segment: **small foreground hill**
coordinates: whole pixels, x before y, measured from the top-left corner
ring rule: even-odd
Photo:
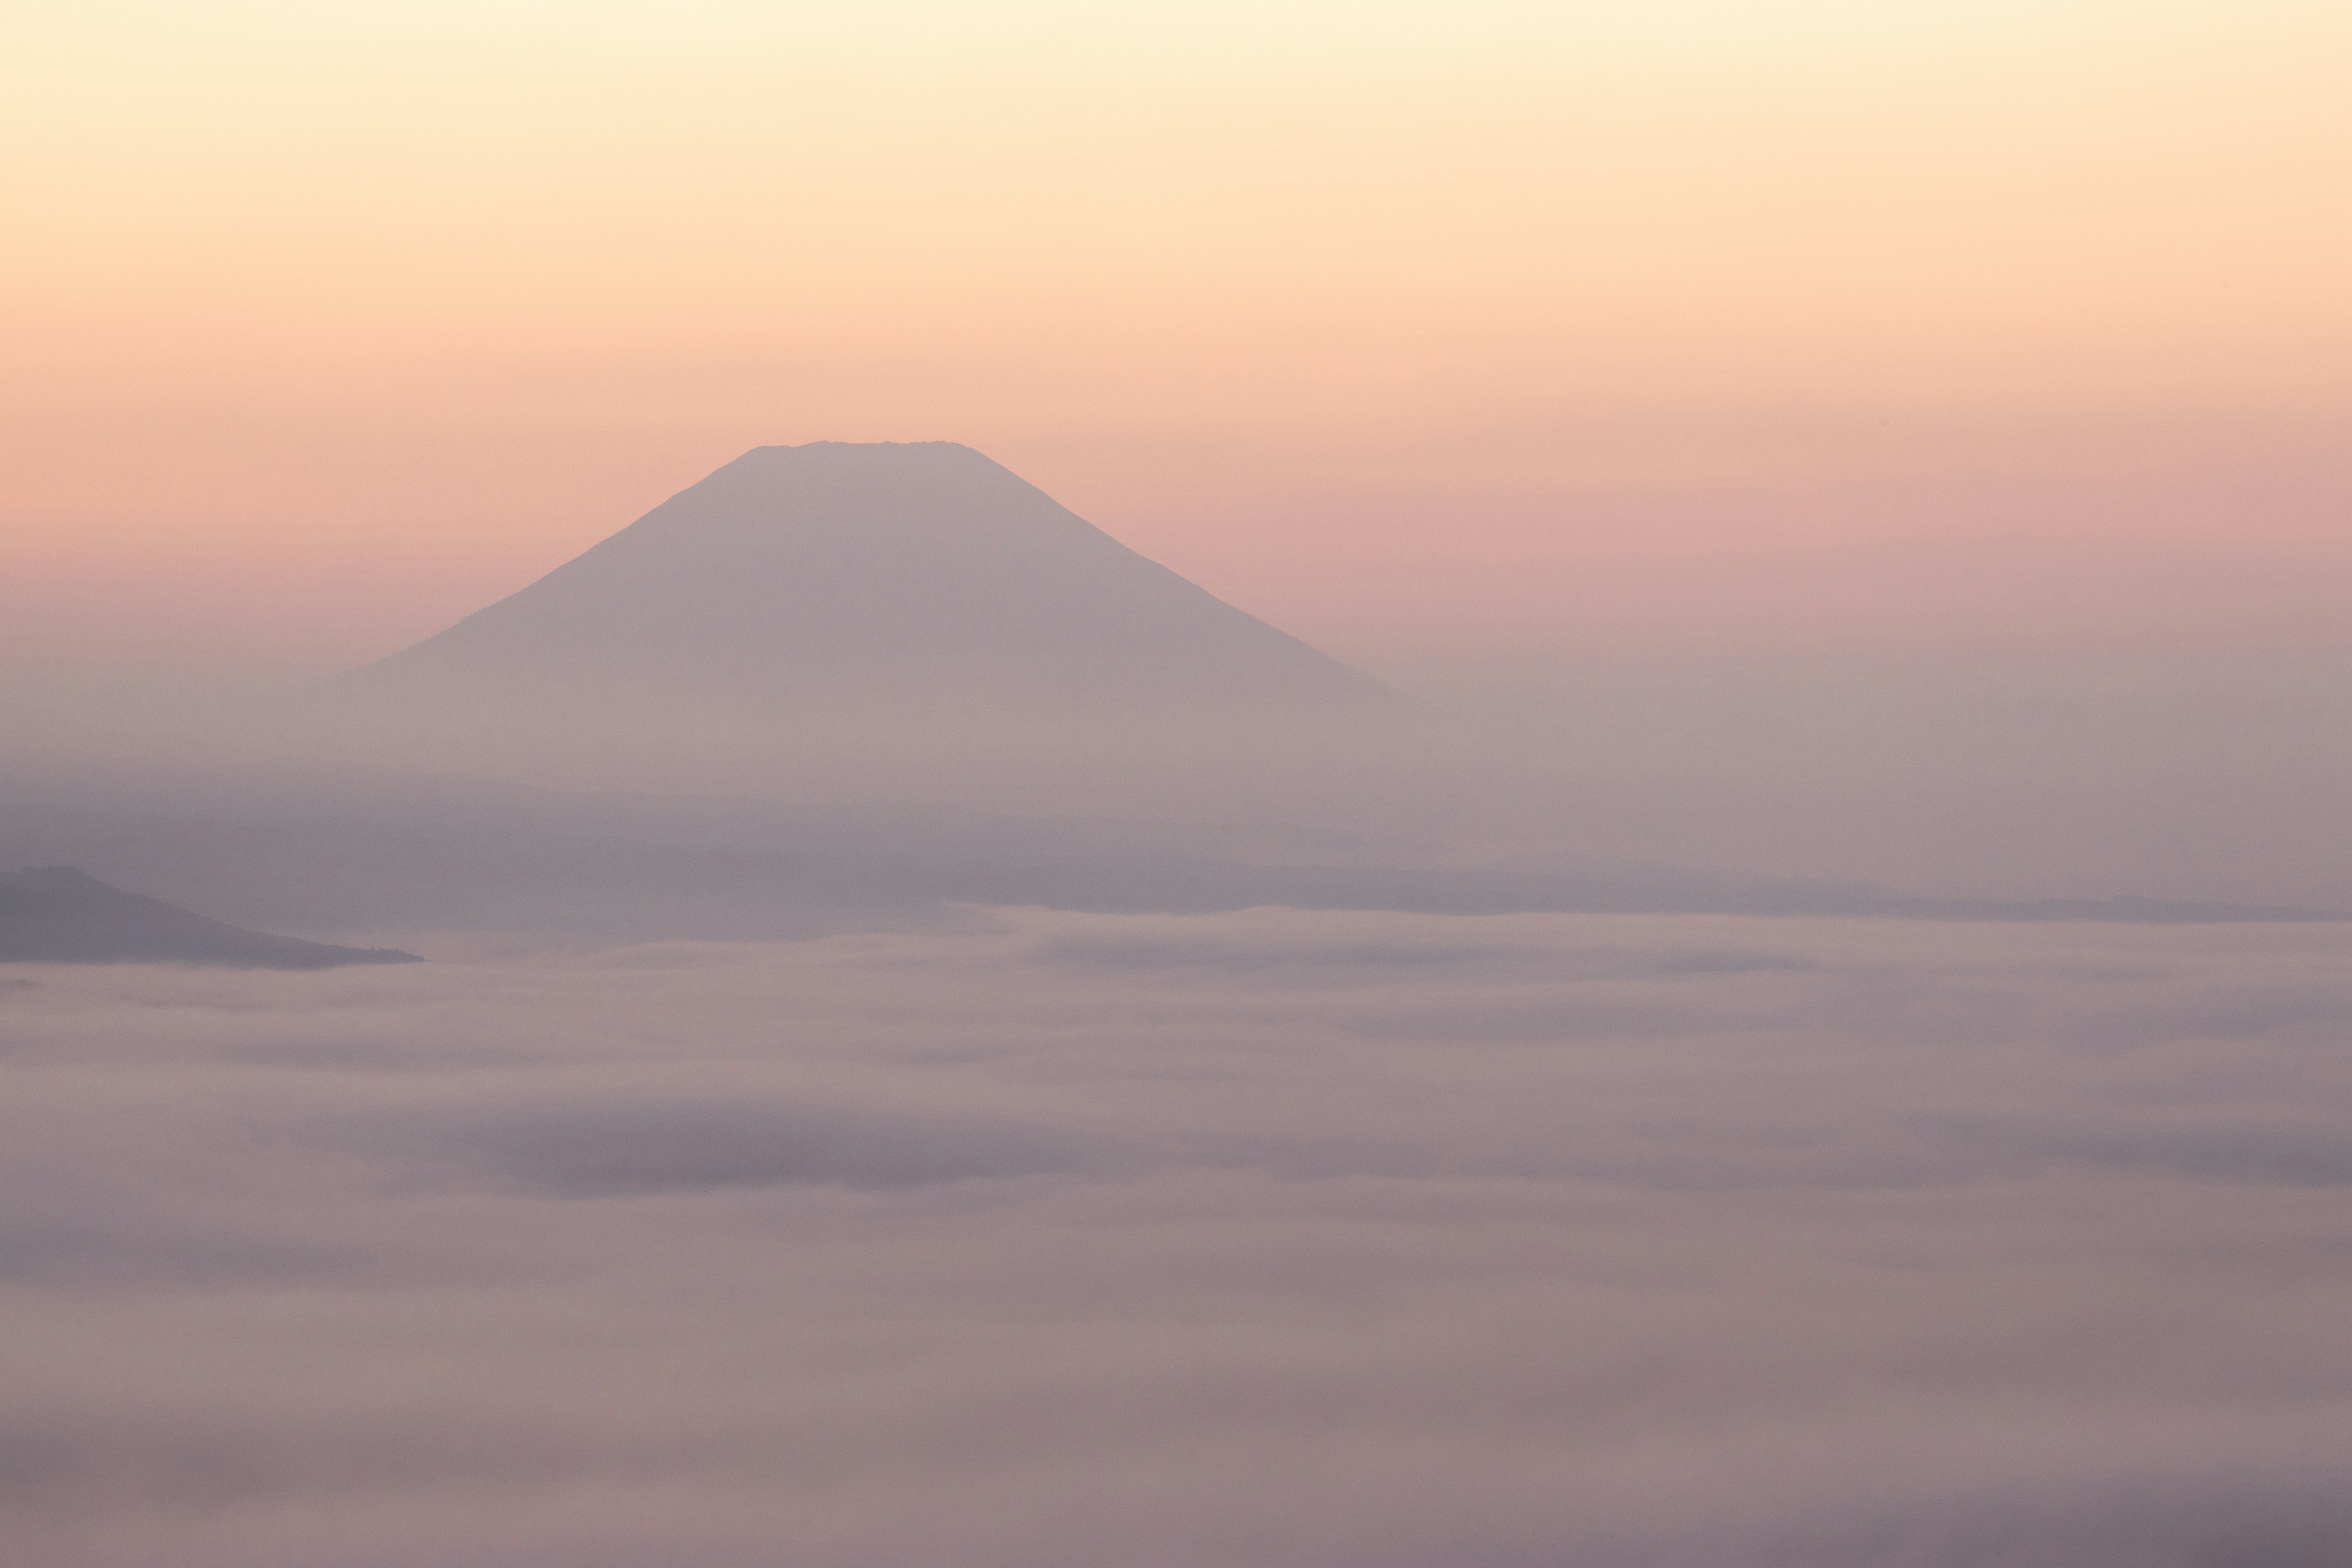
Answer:
[[[164,963],[237,968],[313,970],[344,965],[416,963],[419,956],[396,950],[352,948],[278,936],[240,929],[151,897],[121,890],[70,867],[46,867],[0,873],[0,963]]]

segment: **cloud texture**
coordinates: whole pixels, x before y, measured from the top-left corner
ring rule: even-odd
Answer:
[[[1206,1564],[2316,1568],[2352,1558],[2352,955],[2339,929],[2033,927],[1681,917],[1431,917],[1256,912],[1181,919],[1005,913],[943,932],[442,960],[405,970],[297,974],[22,968],[0,1002],[0,1557],[77,1568],[303,1568]]]

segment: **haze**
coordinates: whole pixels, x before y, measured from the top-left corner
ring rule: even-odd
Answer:
[[[129,3],[0,6],[0,1559],[29,1568],[861,1568],[940,1562],[990,1568],[2334,1568],[2352,1552],[2352,11],[2315,3],[1274,4]]]

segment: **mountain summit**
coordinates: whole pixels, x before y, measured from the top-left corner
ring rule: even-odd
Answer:
[[[1325,714],[1382,707],[1395,700],[1381,684],[1236,608],[1119,543],[984,455],[957,443],[822,444],[753,448],[541,580],[417,645],[341,679],[341,690],[420,703],[689,706],[761,711],[1110,713],[1143,721],[1164,716]]]

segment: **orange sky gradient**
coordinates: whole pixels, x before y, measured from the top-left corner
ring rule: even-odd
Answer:
[[[2000,4],[1210,5],[485,4],[7,5],[0,86],[9,241],[0,252],[1,658],[18,667],[106,662],[326,668],[382,654],[527,581],[753,443],[952,437],[986,449],[1118,535],[1251,610],[1391,674],[1453,658],[1502,665],[1631,649],[2299,645],[2333,639],[2352,577],[2352,13],[2335,4]]]

